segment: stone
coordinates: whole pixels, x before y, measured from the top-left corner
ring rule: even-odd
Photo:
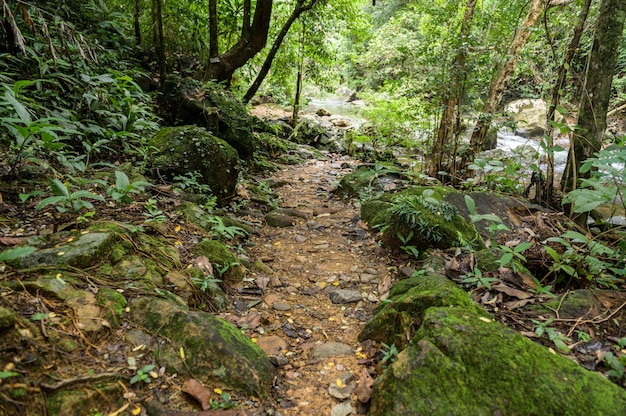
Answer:
[[[119,383],[109,382],[100,384],[95,388],[82,388],[74,390],[70,389],[62,389],[54,392],[46,399],[47,413],[52,416],[80,416],[93,414],[93,410],[101,407],[103,403],[109,403],[116,408],[121,407],[124,403],[125,399],[123,397],[124,391]]]
[[[337,342],[326,342],[313,347],[310,354],[312,359],[316,360],[339,356],[344,355],[350,355],[354,353],[353,348],[346,344],[341,343]]]
[[[0,307],[0,330],[2,330],[13,327],[17,321],[17,316],[16,312],[10,309],[4,307]]]
[[[271,227],[282,228],[293,226],[296,220],[291,216],[279,213],[274,210],[266,215],[265,219],[267,224]]]
[[[299,234],[297,234],[294,236],[294,240],[299,243],[303,243],[303,242],[307,241],[308,238],[306,236]]]
[[[350,401],[349,400],[338,404],[333,407],[331,411],[331,416],[346,416],[350,415],[355,414],[355,410],[352,406]]]
[[[340,400],[344,400],[350,397],[356,388],[356,384],[354,380],[354,376],[349,373],[344,373],[335,380],[330,383],[328,390],[329,394],[334,397]]]
[[[267,336],[261,337],[257,339],[257,345],[269,356],[282,354],[287,351],[288,345],[286,341],[280,337],[274,335],[272,336]]]
[[[360,276],[360,281],[363,283],[370,283],[377,279],[378,277],[377,275],[373,274],[366,273],[362,273]]]
[[[251,267],[254,269],[266,274],[270,275],[274,274],[274,270],[265,264],[263,262],[260,258],[256,258]]]
[[[119,327],[127,302],[126,298],[119,292],[109,287],[101,287],[95,297],[97,301],[98,305],[102,307],[104,313],[104,317],[113,328]]]
[[[99,331],[104,326],[101,317],[101,310],[93,293],[81,290],[71,290],[65,299],[66,304],[74,309],[76,316],[78,328],[84,331],[91,332]]]
[[[166,179],[173,180],[173,176],[186,175],[190,172],[196,172],[200,175],[198,179],[199,183],[208,185],[214,195],[223,203],[235,194],[239,172],[238,165],[239,157],[236,150],[223,140],[219,138],[202,128],[194,126],[183,126],[181,127],[167,127],[160,130],[149,142],[149,146],[154,149],[150,157],[150,168]]]
[[[287,311],[291,309],[291,305],[288,304],[284,302],[274,302],[272,305],[273,309],[274,309],[278,311]]]
[[[424,414],[436,416],[453,414],[466,415],[522,414],[527,415],[626,415],[626,391],[597,373],[588,371],[570,359],[554,353],[518,333],[483,315],[462,307],[431,307],[426,310],[420,327],[409,346],[398,354],[396,361],[374,382],[371,406],[367,415],[374,416],[392,415],[403,416]]]
[[[237,284],[241,282],[243,278],[243,269],[237,257],[232,253],[230,251],[226,245],[216,240],[205,239],[196,245],[195,250],[197,254],[206,256],[214,267],[215,274],[225,283],[231,285]],[[224,269],[224,271],[219,271]]]
[[[155,359],[159,366],[164,366],[173,373],[186,374],[207,385],[224,385],[245,393],[266,399],[269,397],[274,376],[274,367],[265,352],[244,335],[232,324],[209,313],[185,309],[171,301],[150,297],[141,297],[131,304],[132,318],[134,322],[153,334],[166,337],[169,342],[159,345],[154,351]],[[181,361],[180,353],[181,347],[185,352],[185,362]]]
[[[538,99],[521,99],[510,102],[505,106],[504,111],[509,114],[513,121],[516,122],[516,134],[526,137],[531,137],[542,136],[545,132],[547,128],[547,109],[545,101]],[[561,114],[557,112],[556,117],[557,122],[563,122],[564,118]]]
[[[18,259],[17,262],[21,268],[28,268],[41,266],[60,265],[66,265],[86,269],[95,265],[107,256],[107,252],[111,247],[115,239],[113,234],[100,232],[90,232],[75,237],[68,234],[64,240],[52,247],[39,249]],[[48,245],[51,243],[40,237],[33,239],[29,239],[29,245],[40,246]]]
[[[329,293],[329,298],[333,304],[345,304],[360,301],[362,298],[361,293],[357,291],[345,289],[339,289]]]

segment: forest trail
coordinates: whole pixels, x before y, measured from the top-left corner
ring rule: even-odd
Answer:
[[[276,354],[280,363],[276,385],[276,397],[280,399],[280,407],[284,415],[330,415],[333,408],[340,403],[347,410],[348,402],[358,411],[358,403],[353,392],[371,353],[362,349],[357,337],[372,311],[389,289],[391,278],[386,257],[358,219],[359,213],[358,201],[343,201],[331,193],[343,175],[349,173],[356,162],[344,156],[328,154],[325,160],[309,160],[304,165],[287,166],[272,178],[281,185],[277,190],[282,200],[281,208],[298,210],[305,218],[297,218],[293,227],[273,228],[265,225],[254,239],[251,255],[272,269],[265,272],[252,271],[252,277],[265,288],[261,308],[263,333],[258,335],[257,343],[271,355]],[[360,295],[360,300],[336,299],[338,292],[348,297]],[[331,389],[340,397],[347,394],[345,399],[334,398],[328,391],[333,383]],[[334,414],[344,414],[338,408]],[[334,296],[330,294],[340,289]]]

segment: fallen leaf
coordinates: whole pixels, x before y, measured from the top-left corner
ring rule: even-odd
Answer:
[[[211,394],[209,390],[204,387],[201,383],[194,379],[189,379],[184,383],[182,387],[182,391],[190,395],[199,402],[203,410],[207,410],[211,408],[210,401]]]
[[[368,372],[366,368],[363,368],[361,376],[358,384],[355,390],[356,395],[359,402],[364,403],[369,402],[372,394],[372,388],[374,381]]]
[[[357,225],[359,227],[364,230],[368,231],[369,229],[369,227],[364,223],[360,220],[358,220]]]
[[[509,296],[514,297],[520,299],[527,299],[533,296],[526,292],[511,287],[501,283],[493,286],[492,285],[492,289],[499,292],[504,293]]]
[[[255,283],[259,289],[265,291],[270,281],[270,278],[266,276],[260,276],[255,279]]]
[[[206,274],[209,275],[213,275],[214,271],[212,265],[209,260],[206,256],[200,256],[195,259],[194,258],[193,264],[200,269]]]

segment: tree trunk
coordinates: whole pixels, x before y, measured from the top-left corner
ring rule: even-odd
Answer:
[[[154,3],[156,7],[155,13],[156,21],[158,42],[156,44],[157,59],[159,70],[159,74],[161,84],[165,81],[167,64],[166,66],[165,45],[163,29],[163,23],[162,8],[163,0],[155,0]]]
[[[242,66],[257,53],[265,47],[267,39],[271,17],[272,5],[272,0],[257,0],[252,22],[250,25],[250,13],[247,14],[248,21],[244,21],[240,38],[236,44],[228,51],[209,60],[205,71],[204,80],[210,79],[218,81],[226,81],[230,80],[235,70]],[[244,4],[244,9],[251,3],[247,0]],[[245,9],[244,16],[246,16]]]
[[[134,30],[136,42],[137,46],[141,45],[142,40],[141,35],[140,24],[139,20],[140,16],[140,0],[135,0],[134,5]]]
[[[508,57],[495,80],[491,83],[489,92],[486,99],[481,113],[472,134],[470,144],[470,148],[463,156],[461,164],[461,168],[465,170],[467,166],[473,161],[474,155],[482,150],[485,140],[487,132],[489,128],[495,111],[500,103],[504,92],[513,74],[516,67],[520,51],[526,43],[535,24],[546,8],[550,0],[532,0],[531,6],[525,19],[516,34],[508,51]]]
[[[577,126],[574,133],[562,182],[563,191],[568,192],[576,188],[580,179],[590,177],[591,171],[579,176],[578,173],[582,162],[591,157],[596,152],[601,150],[604,133],[606,129],[606,118],[617,57],[626,17],[626,2],[622,0],[603,0],[601,4],[593,44],[586,71],[585,84],[582,94],[578,117]],[[587,213],[576,216],[575,221],[580,225],[586,227]],[[573,206],[567,207],[568,214],[572,215]]]
[[[209,58],[216,58],[219,54],[219,48],[218,27],[217,4],[217,0],[209,0]]]
[[[545,195],[548,202],[554,200],[554,154],[551,150],[553,146],[553,131],[552,122],[555,121],[556,109],[559,105],[568,70],[579,46],[581,37],[589,12],[592,0],[586,0],[582,9],[567,50],[558,71],[557,80],[553,87],[551,103],[547,115],[547,122],[548,129],[545,136],[548,151],[548,155],[545,186]],[[546,26],[546,34],[548,32]]]
[[[440,123],[436,140],[432,150],[433,158],[429,170],[429,176],[442,179],[444,177],[439,173],[445,169],[444,162],[446,151],[452,141],[457,140],[460,126],[460,111],[463,95],[463,86],[466,78],[465,69],[467,54],[467,49],[464,44],[464,40],[468,37],[477,0],[468,0],[459,34],[461,41],[461,46],[453,62],[452,69],[452,85],[443,98],[444,108]],[[456,151],[450,157],[448,172],[451,176],[455,177]]]
[[[304,0],[298,0],[296,5],[292,13],[284,24],[280,32],[274,42],[261,68],[254,81],[242,99],[244,103],[248,103],[256,93],[269,72],[273,61],[285,37],[293,24],[303,12],[310,10],[318,0],[310,0],[307,2]]]
[[[292,116],[292,127],[295,128],[298,123],[302,85],[303,80],[304,62],[304,50],[305,26],[303,22],[302,27],[302,34],[300,44],[300,48],[296,86]]]

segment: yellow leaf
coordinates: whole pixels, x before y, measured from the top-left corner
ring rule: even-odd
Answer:
[[[67,241],[68,243],[74,241],[74,237],[71,237],[67,239]]]
[[[280,246],[281,244],[281,242],[279,241],[277,242],[275,242],[274,245],[276,246]]]
[[[335,281],[331,284],[334,286],[338,286],[340,284],[339,281]]]
[[[175,241],[174,244],[176,246],[182,245],[182,242],[180,241]]]
[[[56,276],[57,279],[62,277],[62,273],[57,273]]]
[[[189,264],[187,267],[187,269],[189,269],[193,267],[193,264]]]
[[[222,389],[218,388],[214,388],[214,390],[213,390],[216,394],[221,395],[223,391]]]
[[[136,416],[140,414],[141,412],[141,407],[137,407],[135,408],[131,411],[132,415]]]
[[[65,255],[65,252],[60,251],[62,252],[57,252],[59,253],[56,255],[61,256]]]
[[[179,352],[181,359],[185,360],[185,352],[183,347],[180,347]]]
[[[484,317],[483,317],[478,318],[482,321],[487,322],[492,322],[492,320],[488,318]]]
[[[336,378],[335,384],[340,388],[345,387],[345,385],[342,380],[338,378],[337,380]]]
[[[251,337],[251,340],[253,343],[257,343],[257,338],[253,337],[252,339]]]
[[[362,359],[364,359],[368,356],[364,353],[362,352],[358,352],[356,353],[357,357],[357,358]]]
[[[175,228],[175,231],[178,232],[181,230],[181,226],[179,225],[178,224]]]
[[[158,377],[158,373],[155,371],[150,371],[149,374],[153,379],[157,379]]]

